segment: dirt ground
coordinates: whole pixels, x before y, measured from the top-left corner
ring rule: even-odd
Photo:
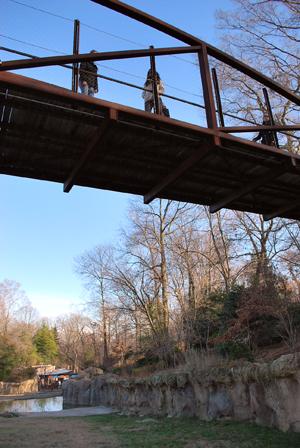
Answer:
[[[93,427],[88,421],[76,417],[70,418],[29,418],[19,417],[17,418],[1,418],[0,423],[0,447],[3,448],[119,448],[119,444],[112,435],[108,433],[107,428],[102,432],[100,427],[96,432]]]
[[[40,418],[36,419],[34,418],[18,417],[20,418],[0,419],[0,448],[120,448],[127,445],[121,445],[115,438],[107,426],[102,430],[98,427],[96,432],[93,425],[89,422],[79,418]],[[209,442],[199,438],[197,442],[192,442],[185,445],[186,448],[231,448],[231,444]],[[129,431],[145,430],[142,428],[129,429]]]

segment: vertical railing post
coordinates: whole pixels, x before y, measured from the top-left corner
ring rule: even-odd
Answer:
[[[215,131],[214,140],[215,145],[220,145],[220,139],[217,134],[218,124],[217,126],[216,110],[214,100],[212,84],[210,73],[207,49],[206,45],[202,44],[198,54],[201,78],[202,82],[203,92],[205,107],[207,123],[208,128],[210,128]]]
[[[225,127],[225,123],[223,113],[222,105],[219,87],[218,79],[217,75],[216,70],[215,68],[212,68],[211,73],[212,71],[212,76],[215,94],[216,101],[219,119],[220,126]]]
[[[153,88],[154,106],[154,112],[157,114],[161,113],[160,112],[160,105],[157,87],[157,79],[155,57],[154,55],[150,55],[150,61],[152,77],[153,82],[152,83]],[[150,45],[150,49],[152,49],[155,47],[151,46]]]
[[[261,90],[263,90],[264,97],[267,110],[269,118],[271,125],[273,125],[275,124],[273,115],[270,101],[267,89],[265,87]],[[269,131],[273,134],[275,143],[277,148],[279,148],[279,144],[277,135],[276,131]]]
[[[75,55],[79,53],[79,48],[80,28],[80,24],[79,20],[75,19],[74,21],[74,25],[73,46],[73,54]],[[79,71],[79,64],[77,63],[73,63],[72,76],[72,91],[77,92],[78,92]]]

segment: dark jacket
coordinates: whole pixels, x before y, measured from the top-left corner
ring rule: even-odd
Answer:
[[[276,146],[276,143],[274,133],[273,131],[261,130],[258,135],[254,138],[253,139],[254,142],[261,140],[261,143],[267,145],[272,146]],[[271,122],[268,120],[263,120],[263,122],[262,124],[266,126],[271,125]]]
[[[96,75],[97,75],[97,67],[95,63],[91,61],[87,62],[83,62],[81,63],[79,68],[80,80],[81,82],[86,81],[89,87],[93,87],[94,89],[98,91],[98,79]]]

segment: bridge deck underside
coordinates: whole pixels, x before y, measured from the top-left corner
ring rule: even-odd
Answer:
[[[265,214],[271,213],[284,205],[299,202],[300,182],[300,159],[296,156],[293,165],[291,157],[273,149],[268,150],[261,145],[248,144],[245,140],[221,134],[221,146],[215,146],[212,131],[186,123],[146,113],[135,109],[73,93],[63,89],[35,81],[33,89],[23,82],[15,82],[16,74],[10,83],[0,77],[0,113],[2,117],[0,136],[0,173],[63,183],[67,180],[93,137],[111,110],[117,111],[117,120],[109,120],[106,132],[74,179],[74,185],[145,195],[190,157],[199,151],[209,150],[205,156],[159,193],[159,197],[205,205],[211,205],[242,189],[248,184],[258,179],[263,179],[260,186],[229,203],[226,208]],[[266,173],[282,168],[284,172],[280,176],[263,183]],[[300,220],[300,206],[281,216]]]

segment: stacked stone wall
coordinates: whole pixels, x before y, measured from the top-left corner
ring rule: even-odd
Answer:
[[[144,378],[121,378],[115,375],[101,375],[89,380],[68,381],[63,386],[64,404],[70,406],[93,405],[106,405],[130,414],[165,416],[195,416],[203,420],[210,420],[222,418],[229,418],[241,421],[249,421],[283,430],[300,431],[300,354],[282,356],[271,363],[248,363],[238,367],[229,367],[210,369],[205,371],[175,372],[164,372]]]
[[[28,393],[34,393],[38,392],[38,384],[37,379],[31,379],[21,382],[0,382],[0,395],[16,395]]]

